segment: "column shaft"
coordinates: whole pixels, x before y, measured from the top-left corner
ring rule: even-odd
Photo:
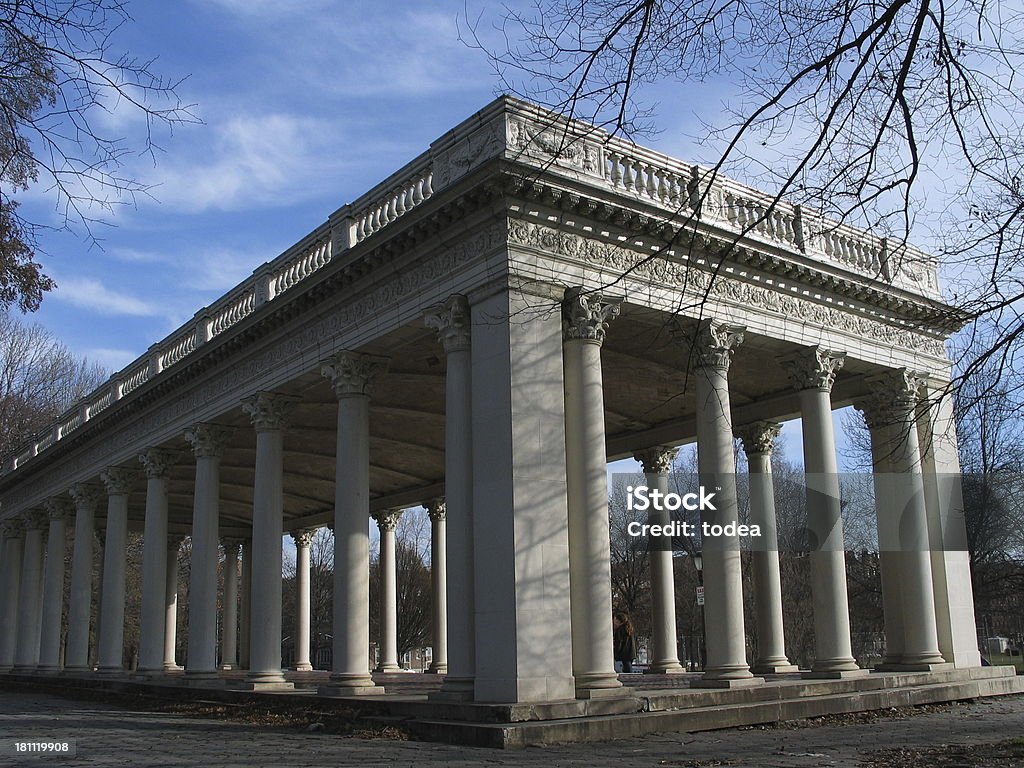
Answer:
[[[198,681],[217,681],[217,613],[219,533],[220,461],[225,435],[223,430],[212,425],[201,424],[187,431],[185,436],[192,444],[196,460],[192,533],[191,565],[188,614],[189,624],[186,677]]]
[[[737,431],[742,440],[748,461],[750,512],[750,523],[760,526],[761,536],[754,544],[754,550],[751,554],[758,639],[758,651],[753,672],[760,674],[772,674],[797,671],[797,667],[789,663],[785,649],[781,579],[771,459],[774,441],[780,430],[780,425],[767,422],[757,422]]]
[[[49,673],[55,673],[61,670],[60,652],[64,595],[65,561],[67,544],[66,523],[70,508],[70,501],[65,499],[50,499],[47,504],[50,524],[44,579],[42,605],[42,622],[40,646],[39,671]]]
[[[103,598],[101,616],[100,643],[97,672],[115,675],[123,673],[124,637],[124,622],[126,591],[128,493],[133,474],[121,468],[110,468],[102,476],[108,492],[106,538],[102,587]]]
[[[444,499],[435,499],[425,503],[431,522],[431,557],[432,607],[432,659],[430,667],[427,671],[431,673],[444,674],[448,671],[447,636],[447,558],[446,533],[446,507]]]
[[[243,408],[250,416],[256,431],[256,454],[253,511],[253,561],[250,612],[251,627],[249,643],[250,667],[246,682],[249,687],[268,688],[294,687],[284,679],[282,667],[282,575],[284,418],[292,399],[269,393],[260,393],[243,402]]]
[[[334,605],[333,636],[333,669],[329,685],[320,689],[325,695],[383,693],[383,688],[375,687],[369,673],[369,461],[369,393],[375,380],[387,368],[385,359],[343,351],[322,368],[324,375],[331,379],[338,399],[336,464]]]
[[[3,527],[3,560],[0,564],[3,591],[0,597],[2,608],[0,612],[0,672],[8,671],[13,668],[17,641],[19,599],[24,539],[23,525],[19,519],[5,519]]]
[[[563,301],[563,365],[565,408],[566,480],[568,524],[573,673],[578,696],[589,696],[591,691],[622,687],[615,672],[613,649],[609,523],[607,502],[606,455],[603,390],[600,352],[607,321],[619,313],[617,305],[604,303],[599,296],[587,296],[579,289],[569,288]]]
[[[380,556],[379,561],[380,579],[380,660],[375,672],[391,672],[398,671],[397,625],[397,585],[395,528],[401,510],[390,510],[373,515],[378,523],[380,538]]]
[[[310,618],[311,606],[310,583],[310,550],[315,531],[311,530],[304,530],[292,533],[296,548],[296,616],[295,639],[295,670],[300,671],[308,671],[312,669],[310,658]]]
[[[243,669],[250,669],[250,654],[249,647],[251,620],[250,622],[252,558],[252,539],[248,538],[243,543],[243,552],[241,566],[241,602],[239,616],[239,666]]]
[[[164,622],[163,658],[162,667],[165,672],[181,669],[176,663],[178,576],[178,557],[181,541],[179,536],[168,536],[167,540],[164,606]]]
[[[650,548],[650,557],[653,630],[649,672],[657,674],[678,673],[684,671],[678,659],[672,540],[660,537]],[[668,474],[678,449],[670,448],[654,448],[637,455],[636,459],[643,465],[647,485],[652,490],[657,490],[664,494],[668,492]],[[662,506],[657,509],[653,504],[648,513],[648,523],[654,525],[667,525],[670,521],[669,511]]]
[[[145,467],[147,482],[143,551],[142,596],[140,616],[140,641],[138,673],[145,675],[163,674],[165,668],[168,564],[168,505],[166,479],[168,455],[156,449],[151,449],[139,456]]]
[[[92,604],[93,549],[95,531],[95,510],[97,499],[96,491],[89,486],[79,485],[72,488],[71,492],[76,508],[69,606],[68,633],[65,655],[65,671],[81,673],[91,670],[89,654],[90,620]]]
[[[700,484],[706,488],[715,488],[715,510],[701,509],[701,523],[724,526],[737,521],[738,513],[728,379],[728,369],[734,348],[742,338],[741,330],[705,321],[700,327],[695,343],[701,347],[693,350],[699,361],[694,372],[697,409],[698,467]],[[741,561],[738,538],[723,536],[706,537],[702,544],[705,596],[707,663],[701,685],[729,685],[750,682],[752,677],[746,660],[745,633],[743,614]]]
[[[14,672],[34,672],[39,662],[41,621],[42,578],[44,551],[44,535],[45,517],[39,510],[25,514],[25,536],[19,597],[17,643],[14,662]]]
[[[222,626],[221,669],[230,670],[238,667],[237,656],[238,621],[238,556],[240,545],[238,541],[225,540],[223,545],[225,554],[225,560],[223,569],[224,579],[223,595]]]

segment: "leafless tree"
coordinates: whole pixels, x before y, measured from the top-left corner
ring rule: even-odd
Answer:
[[[948,286],[947,298],[957,310],[948,323],[974,321],[969,332],[983,335],[984,353],[959,361],[959,380],[969,377],[992,360],[1004,371],[1019,370],[1024,332],[1024,196],[1022,177],[1024,112],[1018,73],[1024,57],[1024,14],[1016,3],[972,0],[781,0],[775,3],[732,0],[535,0],[531,10],[507,9],[502,26],[504,46],[488,47],[472,22],[465,37],[488,52],[505,89],[630,137],[652,128],[650,89],[657,86],[660,97],[685,84],[722,97],[708,103],[696,141],[706,149],[713,176],[723,170],[772,191],[774,199],[765,216],[784,198],[824,211],[829,217],[870,228],[897,245],[932,229]],[[681,234],[702,215],[701,204],[677,211]]]
[[[94,389],[105,377],[101,367],[76,356],[40,325],[26,324],[6,311],[0,315],[0,456],[7,456],[17,451],[26,440],[61,414],[70,404]]]
[[[119,52],[115,41],[118,29],[131,20],[123,0],[0,0],[0,305],[18,304],[25,311],[37,308],[44,293],[55,286],[36,259],[40,224],[22,217],[15,195],[38,182],[47,188],[66,227],[80,226],[89,240],[95,242],[93,227],[101,213],[120,203],[131,203],[148,188],[125,171],[124,162],[131,153],[154,153],[154,128],[196,121],[189,107],[174,92],[179,83],[159,76],[151,61]],[[101,123],[100,115],[126,109],[144,117],[147,131],[137,147]]]

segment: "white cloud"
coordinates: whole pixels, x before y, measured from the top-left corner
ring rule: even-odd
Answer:
[[[127,365],[138,357],[138,353],[131,350],[99,347],[84,350],[83,355],[91,362],[97,363],[108,371],[117,371],[122,369]]]
[[[161,314],[156,306],[140,299],[108,288],[97,279],[85,277],[71,277],[57,280],[58,287],[51,295],[55,300],[64,301],[76,307],[95,312],[102,315],[149,316],[157,316]]]
[[[236,210],[307,199],[323,191],[327,175],[326,170],[340,163],[339,153],[330,146],[337,140],[337,123],[286,114],[235,115],[220,123],[212,122],[201,130],[212,139],[187,159],[162,163],[147,182],[154,184],[150,194],[159,202],[175,209],[193,213],[209,210]]]

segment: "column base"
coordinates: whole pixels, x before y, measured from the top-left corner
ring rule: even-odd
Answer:
[[[45,666],[36,667],[36,674],[51,676],[60,674],[64,671],[60,666],[54,665],[49,665]]]
[[[870,674],[869,670],[858,668],[850,670],[815,670],[805,671],[800,673],[801,679],[816,680],[840,680],[849,679],[867,676]]]
[[[295,666],[295,671],[312,671],[313,669],[312,664],[307,662],[305,663],[300,663]]]
[[[62,674],[70,676],[77,676],[90,674],[94,671],[91,666],[70,666],[72,667],[65,666],[62,672]]]
[[[703,677],[690,683],[690,688],[729,689],[733,689],[759,686],[765,683],[765,678],[750,676],[741,678],[727,678]]]
[[[787,661],[783,663],[757,663],[751,669],[752,673],[761,675],[768,674],[774,674],[795,673],[800,671],[798,666],[790,663]]]
[[[854,672],[863,671],[857,664],[855,659],[851,657],[841,657],[837,658],[815,659],[811,668],[811,673],[821,673],[826,674],[838,672]]]
[[[396,664],[388,664],[384,665],[382,664],[375,668],[373,671],[377,673],[385,673],[398,672],[402,669]]]
[[[876,666],[870,671],[879,673],[892,672],[932,672],[947,671],[953,669],[954,665],[948,662],[934,663],[907,663],[899,662],[897,663],[884,663]]]
[[[426,671],[427,674],[437,674],[442,675],[447,674],[448,666],[446,662],[438,663],[432,663]]]
[[[653,663],[649,668],[645,670],[645,674],[677,674],[685,672],[682,666],[678,660],[670,660]]]
[[[237,664],[222,664],[218,666],[218,671],[229,671],[236,670],[239,668]]]
[[[98,667],[94,674],[99,677],[111,678],[124,677],[128,676],[128,672],[122,667]]]
[[[18,674],[23,675],[36,673],[38,666],[36,665],[15,665],[11,670],[11,674]]]
[[[13,667],[9,665],[3,665],[5,666],[0,666],[0,674],[4,674],[8,673],[12,671]]]
[[[360,676],[331,678],[328,683],[317,688],[317,696],[328,697],[374,696],[386,694],[385,687],[374,684],[370,676]]]
[[[295,690],[295,684],[286,680],[272,681],[244,680],[246,681],[233,681],[225,685],[227,689],[233,690],[252,691],[257,692]]]
[[[620,685],[618,688],[577,688],[575,692],[575,699],[580,700],[584,700],[628,698],[634,696],[635,688]]]

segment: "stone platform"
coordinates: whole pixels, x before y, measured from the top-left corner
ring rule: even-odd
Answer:
[[[1024,676],[1016,676],[1012,667],[987,667],[926,673],[876,673],[846,680],[802,680],[796,674],[772,676],[763,686],[724,690],[689,688],[700,675],[622,675],[628,692],[621,697],[531,704],[442,703],[427,701],[426,694],[441,684],[436,675],[406,674],[375,675],[375,680],[389,691],[385,696],[334,699],[341,705],[356,706],[367,725],[394,725],[420,740],[506,749],[565,743],[605,741],[663,732],[693,732],[846,713],[1024,693]],[[74,691],[86,689],[138,693],[185,700],[239,702],[270,695],[280,702],[308,703],[315,698],[315,687],[328,676],[322,672],[288,673],[297,687],[290,691],[255,693],[225,688],[192,688],[182,685],[174,674],[159,682],[89,676],[76,677],[25,675],[6,675],[1,679],[74,696]],[[243,673],[225,673],[226,683]]]

